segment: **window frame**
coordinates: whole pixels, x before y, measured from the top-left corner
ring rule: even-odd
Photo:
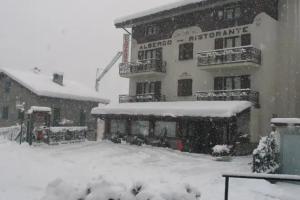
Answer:
[[[178,57],[179,61],[192,60],[194,57],[194,43],[192,42],[189,42],[185,43],[179,44],[179,53]]]
[[[182,79],[178,80],[177,96],[180,97],[185,97],[192,96],[193,94],[193,79]]]
[[[4,120],[8,120],[9,116],[9,106],[3,106],[2,109],[2,114],[1,118]]]

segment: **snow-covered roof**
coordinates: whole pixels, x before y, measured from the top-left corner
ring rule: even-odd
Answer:
[[[274,124],[288,124],[292,125],[295,124],[299,125],[300,123],[300,118],[273,118],[272,120],[271,118],[271,123]]]
[[[51,108],[47,107],[32,106],[31,106],[29,110],[28,109],[27,113],[30,114],[34,112],[46,112],[51,113]]]
[[[140,115],[147,116],[151,115],[158,116],[166,116],[175,117],[179,116],[202,117],[218,117],[222,118],[235,116],[239,113],[251,107],[252,103],[245,101],[179,101],[175,102],[158,102],[136,103],[125,103],[113,105],[109,105],[98,107],[92,109],[92,115],[110,115],[108,114],[116,115]]]
[[[135,19],[140,18],[147,16],[153,15],[161,12],[168,11],[185,6],[192,4],[195,4],[201,2],[208,1],[206,0],[181,0],[161,6],[133,14],[123,17],[117,18],[114,22],[116,25],[119,24]]]
[[[7,68],[0,68],[0,72],[5,74],[20,84],[34,93],[39,96],[51,97],[55,98],[68,99],[83,101],[89,101],[103,103],[108,104],[109,100],[100,97],[98,93],[90,88],[87,87],[77,82],[69,80],[63,79],[63,85],[60,85],[52,81],[52,75],[46,74],[42,72],[39,72],[31,70],[23,70]]]

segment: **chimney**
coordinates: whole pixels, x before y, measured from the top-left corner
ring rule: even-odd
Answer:
[[[62,86],[63,86],[63,73],[54,73],[53,76],[53,82],[58,84]]]

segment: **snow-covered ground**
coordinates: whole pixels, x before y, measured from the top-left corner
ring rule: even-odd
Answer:
[[[184,153],[166,149],[151,147],[140,147],[120,144],[116,145],[109,142],[95,142],[67,145],[30,147],[26,145],[21,146],[13,142],[0,140],[0,200],[77,200],[91,186],[93,195],[98,191],[93,191],[95,187],[100,192],[112,184],[116,191],[125,191],[136,185],[142,185],[144,194],[151,192],[158,197],[172,192],[183,193],[185,188],[189,185],[195,193],[201,192],[201,199],[210,200],[222,200],[224,195],[224,180],[221,176],[222,173],[240,172],[245,173],[250,172],[250,157],[241,157],[235,158],[230,162],[217,162],[212,160],[210,156]],[[263,180],[245,180],[231,179],[229,195],[231,200],[279,200],[299,200],[300,186],[286,183],[271,184]],[[99,199],[89,197],[84,200]],[[144,195],[139,195],[141,200]]]

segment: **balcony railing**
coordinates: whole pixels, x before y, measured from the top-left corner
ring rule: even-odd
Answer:
[[[159,59],[150,59],[146,60],[140,60],[136,62],[122,63],[120,64],[119,68],[119,72],[120,76],[125,77],[132,75],[144,74],[153,72],[156,73],[166,73],[166,62]]]
[[[243,47],[238,47],[222,49],[210,51],[204,51],[199,53],[198,56],[198,66],[201,67],[215,65],[229,64],[242,63],[251,63],[259,65],[261,64],[261,50],[257,49],[252,46],[241,46]]]
[[[165,96],[163,95],[157,95],[153,93],[149,93],[145,94],[141,94],[133,96],[125,95],[119,95],[119,103],[125,103],[142,102],[156,102],[165,101]]]
[[[259,92],[254,91],[250,89],[238,89],[234,90],[225,90],[205,91],[200,91],[196,93],[197,100],[200,101],[248,101],[252,102],[255,107],[258,108],[260,107],[259,102]]]

